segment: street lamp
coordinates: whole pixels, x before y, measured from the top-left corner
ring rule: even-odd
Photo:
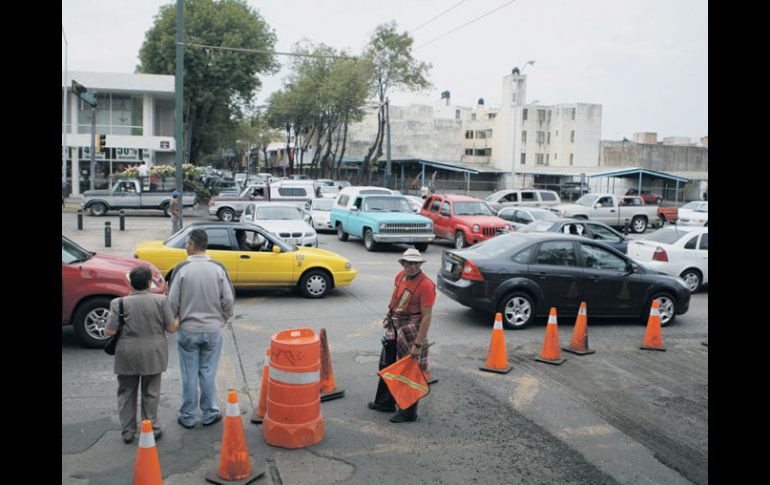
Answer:
[[[523,73],[524,69],[529,65],[533,65],[535,62],[535,60],[529,60],[524,64],[520,70],[520,73]]]
[[[68,104],[68,78],[67,80],[68,73],[67,66],[68,44],[65,32],[62,25],[62,34],[65,45],[65,55],[64,78],[64,88],[63,111],[62,159],[62,185],[66,184],[66,162],[68,157],[67,140],[67,134],[68,128],[67,124],[68,116],[67,118]]]

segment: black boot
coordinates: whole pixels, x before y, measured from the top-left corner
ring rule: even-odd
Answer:
[[[396,423],[409,422],[413,422],[417,420],[417,408],[418,402],[415,402],[413,405],[405,409],[401,410],[392,417],[390,419],[391,422]]]

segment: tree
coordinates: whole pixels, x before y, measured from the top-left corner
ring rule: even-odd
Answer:
[[[271,52],[277,38],[262,17],[242,0],[185,0],[185,44],[192,44],[251,49],[263,52],[251,53],[186,46],[184,50],[184,109],[185,137],[189,143],[189,161],[195,163],[202,154],[215,152],[232,144],[231,135],[245,111],[251,108],[253,98],[261,83],[258,75],[273,73],[277,70],[277,64]],[[164,74],[171,75],[175,74],[176,4],[161,7],[154,24],[147,32],[139,55],[141,63],[137,68],[138,73]]]
[[[365,55],[366,60],[371,65],[370,94],[379,102],[377,132],[375,139],[364,158],[363,163],[359,170],[359,179],[366,170],[368,178],[376,167],[379,159],[383,155],[382,148],[386,123],[385,102],[389,93],[393,88],[414,91],[426,89],[431,86],[426,77],[432,65],[418,61],[412,56],[413,38],[406,32],[399,34],[396,30],[396,23],[392,22],[377,27],[368,45]]]

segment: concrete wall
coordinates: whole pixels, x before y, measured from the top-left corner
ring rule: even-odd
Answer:
[[[663,172],[708,172],[708,148],[688,146],[648,144],[643,144],[631,142],[603,141],[601,145],[601,151],[600,166],[609,168],[618,167],[638,167]]]

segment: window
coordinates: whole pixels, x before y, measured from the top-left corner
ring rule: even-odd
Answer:
[[[523,109],[523,120],[527,120],[528,118],[528,109],[524,108],[526,109]]]
[[[232,250],[232,243],[230,238],[229,229],[210,228],[212,229],[204,229],[208,237],[208,243],[207,250],[224,250],[228,251]]]
[[[545,132],[540,131],[538,132],[537,133],[537,143],[539,144],[543,144],[545,141]]]
[[[536,154],[536,164],[539,165],[544,165],[544,158],[543,154]]]
[[[433,199],[431,198],[426,198],[424,203],[422,207],[422,210],[429,210],[430,205]]]
[[[535,202],[539,199],[537,199],[537,195],[535,192],[531,191],[523,191],[522,193],[521,191],[521,196],[522,202]]]
[[[438,212],[441,202],[441,200],[437,198],[434,198],[433,201],[431,208],[431,212]]]
[[[626,271],[627,264],[625,260],[605,249],[600,247],[587,244],[581,244],[581,247],[584,259],[584,267],[594,269],[622,272]]]
[[[303,188],[293,188],[283,187],[278,189],[278,194],[282,197],[306,197],[308,192]]]
[[[522,153],[520,157],[520,163],[521,165],[525,165],[526,163],[526,154],[524,153]]]
[[[551,142],[551,132],[548,132],[547,135],[547,143],[550,144]]]
[[[534,220],[528,213],[523,211],[517,210],[518,211],[515,211],[512,221],[515,222],[524,224],[528,224],[532,222],[534,222]]]
[[[571,138],[570,140],[573,144],[575,140],[575,132],[573,129],[571,132]]]
[[[473,154],[473,149],[465,149],[465,155],[472,156]]]
[[[535,264],[559,266],[577,266],[577,260],[572,242],[568,241],[549,241],[541,244],[535,259]]]
[[[697,237],[697,235],[693,237],[684,245],[684,249],[691,249],[693,250],[697,248],[698,235]]]
[[[605,227],[593,224],[589,225],[594,239],[603,241],[621,242],[621,236],[617,235],[611,230]]]
[[[704,233],[703,235],[702,233],[699,249],[702,250],[708,250],[708,233]]]
[[[487,132],[485,131],[477,131],[476,134],[476,138],[481,139],[486,139],[487,137]]]
[[[522,143],[526,143],[527,139],[527,131],[522,131]]]
[[[488,115],[488,119],[491,120],[495,119],[497,114],[495,113],[491,113],[489,114]]]
[[[528,264],[531,260],[534,249],[534,246],[531,246],[515,255],[512,259],[515,263],[516,262],[523,264]]]
[[[468,139],[473,139],[474,137],[474,132],[471,130],[467,130],[465,133],[465,138]]]
[[[497,216],[501,218],[508,221],[514,221],[514,211],[509,210],[507,211],[501,211]]]
[[[550,191],[544,191],[539,193],[542,201],[556,201],[557,197],[555,193]]]
[[[346,207],[348,203],[350,195],[342,195],[338,200],[337,205],[341,207]]]
[[[576,110],[577,109],[573,108],[571,110],[571,119],[574,120],[576,119]]]
[[[570,154],[570,165],[573,165],[574,158],[574,154]]]
[[[548,165],[549,164],[550,154],[546,154],[546,165]]]
[[[455,113],[455,117],[458,121],[461,117],[461,112],[458,108],[458,111],[457,109]]]
[[[471,116],[471,120],[474,121],[476,120],[476,113],[472,113]]]
[[[451,217],[451,208],[449,202],[444,201],[441,207],[440,214],[443,216],[447,217]]]
[[[540,122],[544,122],[546,118],[546,114],[545,110],[538,110],[538,121]]]
[[[516,203],[518,200],[518,193],[514,192],[511,192],[502,198],[499,202],[503,203],[506,202],[511,202]]]

